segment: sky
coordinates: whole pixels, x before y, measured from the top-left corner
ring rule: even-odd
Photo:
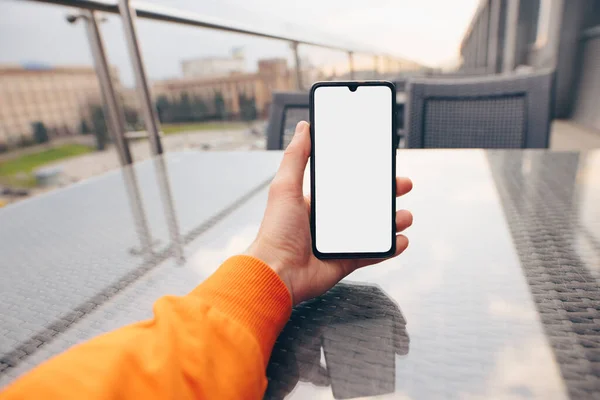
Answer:
[[[453,65],[458,61],[460,42],[480,0],[304,0],[300,2],[289,0],[146,0],[157,6],[173,8],[259,30],[316,41],[373,50],[408,59],[433,67]],[[64,16],[77,10],[22,0],[0,0],[0,64],[32,62],[53,65],[91,65],[92,61],[84,28],[82,23],[68,24]],[[258,58],[285,57],[292,63],[292,55],[288,43],[211,30],[138,19],[138,36],[148,74],[151,80],[181,77],[180,60],[209,56],[227,56],[233,47],[241,47],[245,55],[248,70],[255,70]],[[108,15],[101,28],[110,63],[118,68],[122,81],[128,86],[134,82],[120,21],[116,15]],[[318,66],[343,62],[347,57],[344,53],[305,46],[300,46],[301,57]],[[366,59],[359,56],[357,62]]]

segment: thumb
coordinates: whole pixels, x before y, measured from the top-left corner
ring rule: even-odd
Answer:
[[[304,121],[300,121],[297,125],[293,139],[287,147],[284,153],[284,156],[274,180],[277,183],[302,195],[302,188],[304,173],[310,154],[311,144],[310,137],[309,124]]]

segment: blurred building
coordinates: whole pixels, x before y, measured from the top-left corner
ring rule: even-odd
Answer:
[[[285,59],[276,58],[272,59],[258,60],[258,71],[254,73],[232,73],[228,76],[185,78],[158,81],[153,84],[153,95],[157,98],[163,96],[172,101],[179,100],[183,94],[199,99],[209,106],[213,105],[217,94],[220,94],[223,98],[228,115],[235,117],[240,115],[240,96],[253,99],[259,115],[265,116],[274,91],[289,91],[294,89],[294,74],[289,70]]]
[[[33,137],[32,124],[36,122],[42,122],[48,130],[50,138],[75,134],[79,132],[82,120],[89,118],[89,108],[91,104],[101,105],[101,95],[97,77],[93,67],[50,67],[0,66],[0,144],[11,146],[23,140],[29,140]]]
[[[232,52],[231,57],[207,57],[182,61],[181,65],[182,73],[185,78],[210,78],[230,75],[233,73],[241,73],[245,72],[245,59],[241,49],[234,49]]]
[[[551,68],[555,70],[555,118],[569,118],[589,128],[600,129],[600,37],[600,0],[481,0],[480,4],[461,45],[462,64],[461,69],[466,73],[508,73],[521,70]]]

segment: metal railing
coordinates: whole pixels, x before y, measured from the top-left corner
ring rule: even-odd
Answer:
[[[295,71],[297,88],[302,89],[301,65],[298,50],[299,44],[347,52],[350,77],[354,79],[354,55],[358,53],[373,56],[375,70],[377,70],[381,56],[389,65],[395,61],[392,56],[364,48],[354,48],[327,43],[307,40],[296,37],[275,34],[246,27],[240,24],[206,17],[198,14],[140,2],[131,3],[130,0],[120,0],[110,3],[98,0],[29,0],[39,2],[82,9],[79,15],[69,16],[71,23],[80,18],[85,21],[93,59],[101,90],[110,134],[115,144],[122,165],[132,164],[132,159],[126,136],[123,108],[118,99],[111,78],[101,33],[98,27],[96,12],[119,14],[123,24],[125,37],[135,77],[136,87],[141,109],[153,154],[158,155],[163,153],[159,123],[153,103],[144,63],[139,47],[136,26],[136,18],[141,18],[211,29],[288,42],[294,54]]]

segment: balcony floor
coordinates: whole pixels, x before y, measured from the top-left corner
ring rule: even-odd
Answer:
[[[594,148],[600,148],[600,132],[586,128],[570,120],[554,120],[551,129],[550,148],[553,150],[575,151],[580,150],[586,150]]]

